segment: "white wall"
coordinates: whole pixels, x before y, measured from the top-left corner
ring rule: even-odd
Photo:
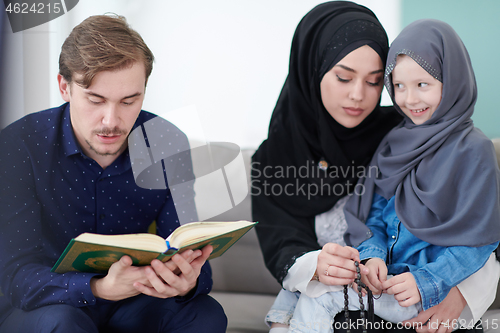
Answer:
[[[2,80],[0,87],[0,129],[21,117],[25,114],[46,108],[50,105],[49,72],[48,67],[49,61],[49,36],[47,25],[36,27],[22,33],[13,34],[7,19],[2,2],[0,8],[4,23],[0,26],[2,37],[2,62],[0,66],[0,76]]]
[[[227,141],[236,143],[242,147],[256,147],[266,138],[270,117],[283,83],[286,77],[291,39],[298,22],[310,9],[324,1],[312,0],[198,0],[187,1],[166,0],[87,0],[79,2],[75,8],[63,16],[37,28],[39,33],[44,32],[49,38],[48,61],[39,62],[37,53],[32,54],[24,60],[25,82],[32,76],[41,76],[49,90],[50,100],[24,106],[25,114],[63,103],[57,91],[56,77],[60,47],[72,28],[88,16],[112,12],[125,16],[133,28],[139,32],[153,52],[156,58],[152,75],[148,84],[144,108],[168,119],[172,117],[170,111],[189,106],[196,108],[200,126],[191,128],[181,126],[189,136],[210,141]],[[364,4],[375,12],[388,32],[391,41],[400,29],[400,0],[359,0],[359,4]],[[48,71],[37,70],[33,63],[48,67]],[[29,99],[31,91],[25,91],[23,96],[16,99]],[[386,95],[382,102],[390,103]],[[196,123],[190,117],[186,123]],[[29,35],[30,30],[18,34]]]

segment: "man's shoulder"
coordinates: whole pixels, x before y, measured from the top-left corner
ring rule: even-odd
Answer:
[[[173,123],[166,119],[153,113],[147,111],[141,110],[139,115],[133,128],[134,131],[138,126],[143,125],[146,133],[150,132],[154,132],[158,135],[164,135],[170,138],[177,137],[181,140],[187,140],[186,134],[177,126]]]
[[[143,110],[140,111],[142,112],[140,112],[137,120],[139,124],[140,123],[145,122],[156,117],[158,117],[159,116],[151,112]]]
[[[62,119],[62,115],[66,107],[66,103],[61,106],[49,109],[28,114],[10,124],[0,132],[5,135],[7,134],[22,137],[29,135],[34,135],[35,136],[48,130],[57,128]]]
[[[151,112],[143,110],[142,109],[140,113],[139,114],[135,123],[134,128],[140,125],[145,125],[143,124],[148,123],[150,124],[155,122],[150,120],[155,119],[162,122],[163,123],[175,127],[172,123],[165,119]]]

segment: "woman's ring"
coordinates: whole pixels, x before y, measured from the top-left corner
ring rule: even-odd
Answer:
[[[325,276],[329,276],[328,269],[330,266],[329,264],[327,268],[325,271]]]

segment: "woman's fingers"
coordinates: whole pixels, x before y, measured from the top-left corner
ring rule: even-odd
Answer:
[[[328,276],[322,275],[324,276],[319,276],[319,281],[326,285],[348,285],[352,283],[354,279],[340,278],[329,276]]]
[[[342,246],[338,244],[334,243],[328,243],[323,246],[322,251],[335,256],[344,258],[348,260],[354,260],[359,261],[359,252],[355,249],[351,247],[346,246]]]
[[[355,279],[357,270],[354,261],[359,261],[359,254],[357,250],[353,248],[332,243],[327,243],[323,248],[318,257],[317,269],[316,272],[319,278],[320,282],[330,285],[343,285],[352,283]],[[366,274],[368,273],[368,269],[361,264],[359,268],[361,273]]]

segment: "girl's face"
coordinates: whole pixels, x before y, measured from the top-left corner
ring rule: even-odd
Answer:
[[[347,128],[353,128],[359,125],[374,109],[378,104],[383,87],[382,79],[384,70],[382,61],[379,55],[368,45],[364,45],[348,54],[342,59],[328,72],[324,76],[320,84],[321,97],[324,106],[328,112],[338,123]]]
[[[439,105],[441,100],[442,92],[442,83],[433,77],[410,57],[405,55],[399,55],[396,61],[396,65],[392,73],[392,77],[395,97],[395,102],[408,117],[412,120],[414,124],[419,125],[429,120]]]

